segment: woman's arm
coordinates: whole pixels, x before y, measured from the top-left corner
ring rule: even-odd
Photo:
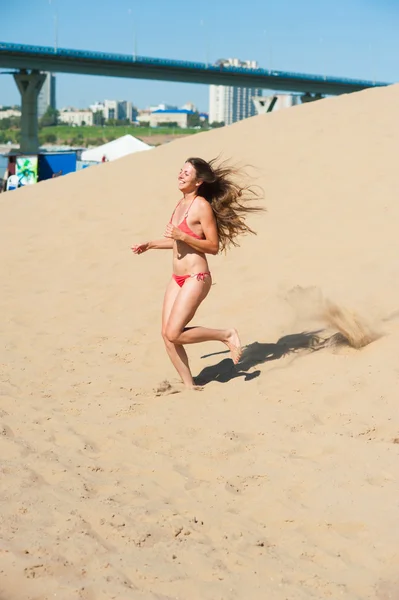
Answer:
[[[203,240],[199,240],[183,232],[178,228],[169,223],[165,232],[165,237],[169,238],[171,241],[176,240],[181,241],[198,251],[204,253],[216,255],[219,250],[219,239],[217,229],[216,220],[212,209],[209,203],[204,199],[199,206],[199,218],[205,239]]]
[[[148,250],[153,249],[173,249],[173,239],[163,238],[164,239],[159,239],[132,246],[132,251],[136,254],[140,254]]]
[[[173,247],[173,239],[163,238],[161,239],[155,240],[148,242],[149,246],[148,249],[172,249]]]

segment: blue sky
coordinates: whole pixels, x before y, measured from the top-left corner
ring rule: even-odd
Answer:
[[[256,60],[262,67],[314,74],[341,76],[393,82],[399,81],[399,0],[253,0],[249,2],[226,0],[204,0],[194,3],[177,0],[160,1],[116,0],[21,0],[7,3],[1,8],[0,41],[47,45],[54,45],[56,14],[58,25],[58,43],[61,47],[127,53],[133,53],[135,36],[138,55],[214,62],[219,58],[235,57]],[[162,102],[179,105],[191,100],[202,110],[208,110],[208,87],[200,85],[57,74],[57,108],[69,105],[85,107],[97,100],[109,99],[130,100],[140,108]],[[0,76],[0,105],[19,103],[19,94],[11,76]]]

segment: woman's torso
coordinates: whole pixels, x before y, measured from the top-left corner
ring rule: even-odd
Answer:
[[[207,260],[205,254],[193,248],[185,242],[175,240],[173,246],[173,272],[177,275],[183,275],[201,272],[205,272],[209,270]],[[198,205],[196,199],[187,203],[180,201],[171,217],[171,223],[185,233],[197,239],[204,239],[203,233],[199,218]]]

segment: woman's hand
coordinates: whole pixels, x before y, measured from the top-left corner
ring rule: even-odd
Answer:
[[[144,243],[132,246],[132,248],[131,248],[134,254],[141,254],[149,249],[149,242],[146,242]]]
[[[183,241],[184,241],[185,237],[185,233],[183,232],[178,228],[173,225],[173,224],[169,223],[166,228],[164,235],[164,237],[170,238],[174,240]]]

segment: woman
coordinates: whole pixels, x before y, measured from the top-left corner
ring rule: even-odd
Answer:
[[[251,189],[234,182],[232,177],[237,171],[223,164],[216,167],[215,160],[208,162],[200,158],[188,158],[178,176],[178,187],[183,196],[177,205],[166,228],[164,239],[143,243],[132,247],[134,254],[141,254],[150,249],[173,249],[173,276],[167,287],[164,299],[162,319],[162,334],[169,357],[186,387],[192,389],[199,389],[194,383],[184,345],[214,340],[224,343],[230,350],[233,363],[237,364],[242,353],[240,340],[236,329],[211,329],[203,327],[187,327],[188,323],[192,320],[200,304],[206,297],[212,284],[212,280],[207,261],[206,254],[215,254],[231,245],[238,245],[235,239],[239,234],[254,233],[245,222],[246,213],[262,209],[243,205],[254,193]]]

